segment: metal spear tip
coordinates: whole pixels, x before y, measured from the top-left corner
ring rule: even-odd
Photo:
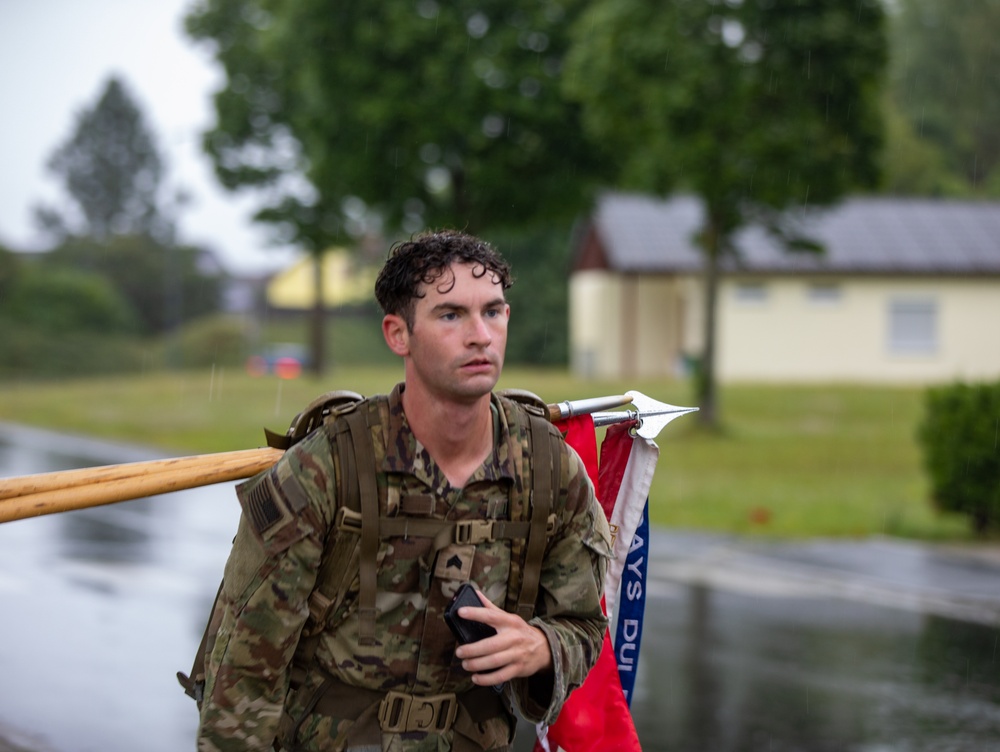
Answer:
[[[638,436],[648,439],[655,439],[663,428],[676,418],[688,413],[699,411],[698,407],[681,407],[657,401],[637,391],[628,391],[625,395],[631,397],[632,405],[636,410],[639,423],[635,431]]]

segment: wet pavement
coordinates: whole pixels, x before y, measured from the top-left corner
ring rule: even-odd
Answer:
[[[890,539],[780,543],[659,529],[652,537],[646,620],[632,711],[644,750],[683,752],[899,752],[1000,750],[1000,552],[995,547],[931,546]],[[188,669],[221,573],[239,514],[230,483],[166,496],[0,525],[0,737],[34,752],[163,751],[193,749],[196,709],[176,683],[174,672]],[[69,438],[0,424],[0,477],[153,457],[151,450]],[[518,749],[531,749],[530,734],[519,735]]]
[[[643,642],[637,697],[631,706],[644,750],[864,752],[975,752],[1000,749],[1000,559],[995,548],[937,547],[892,540],[765,543],[718,536],[660,531],[652,539],[651,583],[645,629],[657,634],[653,648]]]
[[[989,626],[1000,626],[1000,545],[933,545],[879,537],[861,540],[815,540],[787,543],[719,535],[657,531],[651,547],[658,557],[650,565],[650,576],[659,580],[769,597],[826,597],[969,621]]]

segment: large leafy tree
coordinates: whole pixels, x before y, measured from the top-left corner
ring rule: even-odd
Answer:
[[[628,186],[664,194],[680,189],[696,193],[704,202],[706,219],[698,240],[705,256],[705,337],[697,388],[701,419],[710,425],[717,422],[715,375],[715,313],[720,264],[725,256],[738,254],[731,240],[735,231],[750,221],[762,221],[795,248],[815,247],[794,235],[785,221],[789,208],[829,204],[851,189],[876,185],[882,133],[879,94],[886,56],[883,9],[877,0],[677,0],[666,5],[639,0],[595,0],[589,14],[578,22],[565,76],[568,94],[583,103],[586,129],[620,157],[620,182]]]
[[[77,211],[67,212],[51,207],[37,207],[36,217],[42,227],[59,237],[78,235],[104,241],[115,235],[143,235],[163,238],[170,230],[170,225],[160,207],[160,195],[164,166],[153,135],[138,105],[120,78],[111,76],[95,105],[79,112],[72,135],[51,154],[48,169],[62,180],[65,191]]]
[[[281,227],[286,238],[318,254],[330,244],[364,231],[363,216],[378,216],[390,233],[446,224],[481,233],[494,228],[566,221],[584,208],[601,163],[584,141],[577,106],[563,99],[559,85],[570,23],[579,16],[584,0],[456,0],[383,0],[378,3],[332,3],[327,0],[203,0],[186,19],[191,36],[212,44],[227,81],[215,99],[218,121],[204,141],[222,184],[231,189],[258,188],[262,199],[258,218]],[[313,329],[313,351],[320,347],[321,312]]]
[[[893,52],[890,79],[893,98],[905,114],[917,136],[943,149],[951,168],[974,188],[1000,194],[1000,79],[996,72],[1000,59],[1000,3],[995,0],[900,0],[892,25]]]

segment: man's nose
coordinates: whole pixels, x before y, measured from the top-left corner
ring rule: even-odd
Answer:
[[[469,328],[467,334],[467,341],[471,344],[481,346],[489,345],[492,340],[492,334],[484,317],[480,315],[474,315],[469,318]]]

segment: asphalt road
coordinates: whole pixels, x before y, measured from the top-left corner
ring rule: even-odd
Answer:
[[[714,534],[657,530],[651,543],[650,579],[682,584],[696,584],[722,591],[777,596],[830,597],[967,621],[988,626],[1000,626],[1000,544],[933,544],[879,537],[860,540],[819,539],[796,542],[778,542]]]

